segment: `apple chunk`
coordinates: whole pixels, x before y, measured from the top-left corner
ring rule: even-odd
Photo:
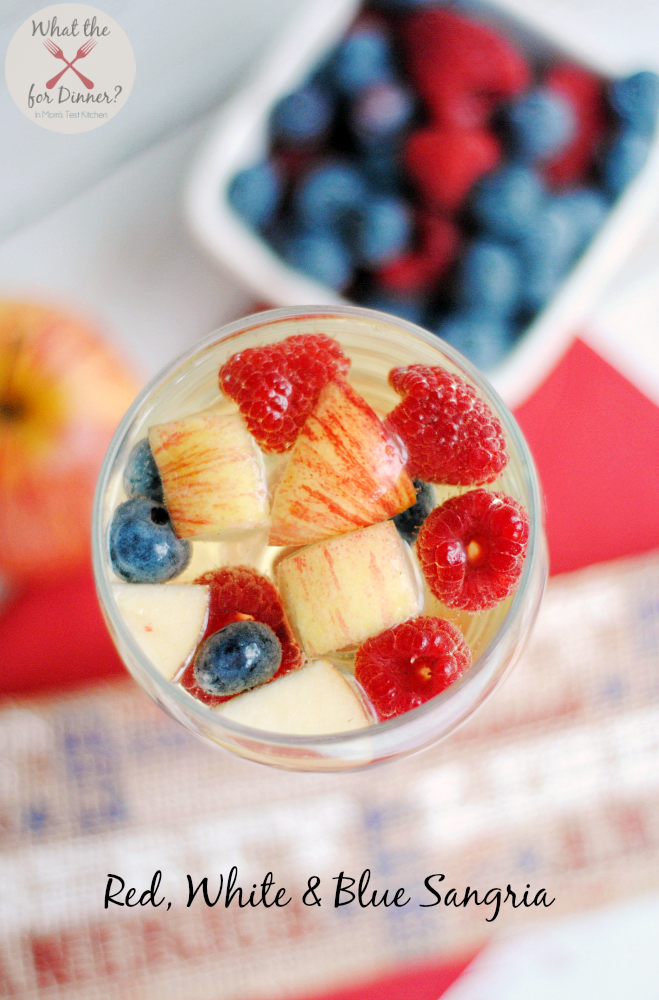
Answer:
[[[182,419],[150,428],[149,439],[154,457],[162,478],[165,502],[178,538],[206,538],[237,531],[262,527],[268,523],[268,496],[262,455],[239,414],[223,415],[210,408]]]
[[[290,555],[280,562],[277,569],[277,580],[289,619],[308,656],[321,656],[329,652],[349,649],[357,646],[367,638],[418,613],[420,609],[420,591],[408,551],[391,520],[324,541],[316,543]]]
[[[208,586],[181,584],[130,584],[114,584],[112,588],[118,608],[129,630],[142,650],[157,669],[168,679],[172,679],[180,668],[185,664],[201,637],[206,626],[210,591]]]
[[[304,545],[383,521],[406,509],[417,501],[414,487],[404,468],[404,459],[393,440],[375,413],[362,397],[343,379],[335,379],[322,390],[315,408],[304,425],[294,445],[289,463],[274,496],[270,537],[270,545]]]
[[[240,695],[221,705],[215,711],[223,717],[253,728],[290,735],[317,735],[350,731],[367,727],[370,721],[362,704],[348,682],[334,666],[325,660],[318,660],[277,680]]]

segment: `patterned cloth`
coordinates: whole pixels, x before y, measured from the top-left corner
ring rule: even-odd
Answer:
[[[553,578],[529,648],[500,691],[458,733],[423,754],[383,767],[343,776],[288,774],[245,762],[202,745],[156,708],[130,681],[101,685],[78,694],[10,704],[0,714],[0,996],[165,1000],[252,1000],[310,995],[408,963],[420,965],[471,951],[501,932],[538,929],[559,916],[648,891],[659,886],[659,558],[657,554]],[[422,883],[432,872],[446,875],[440,889],[475,887],[481,896],[492,887],[546,889],[551,908],[504,906],[492,922],[492,906],[420,907],[433,899]],[[275,888],[285,886],[293,901],[285,908],[205,906],[200,897],[187,909],[187,874],[196,885],[205,875],[212,898],[234,865],[245,896],[272,870]],[[403,908],[332,906],[338,873],[358,879],[364,868],[372,870],[367,896],[404,886],[412,902]],[[158,869],[164,874],[156,897],[165,896],[172,906],[103,907],[109,873],[144,893]],[[321,906],[303,906],[302,896],[312,875],[320,876]]]

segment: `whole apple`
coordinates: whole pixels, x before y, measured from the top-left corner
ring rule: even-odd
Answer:
[[[41,305],[0,300],[0,574],[12,583],[49,578],[71,571],[88,557],[91,514],[95,484],[104,455],[118,423],[139,389],[138,381],[100,336],[84,320]]]

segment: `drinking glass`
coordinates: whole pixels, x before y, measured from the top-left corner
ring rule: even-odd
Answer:
[[[114,436],[99,477],[93,516],[93,550],[95,579],[101,607],[118,652],[136,681],[166,713],[207,743],[255,761],[284,768],[308,771],[335,771],[365,767],[423,749],[452,732],[484,702],[519,657],[537,615],[548,573],[540,490],[533,461],[516,421],[484,377],[458,352],[432,334],[405,320],[353,306],[311,306],[265,311],[233,322],[206,337],[160,372],[134,401]],[[529,541],[522,574],[514,594],[493,610],[472,615],[454,613],[472,650],[473,664],[452,686],[414,710],[363,729],[333,735],[293,736],[253,729],[224,718],[164,677],[144,654],[126,626],[114,598],[111,584],[116,581],[109,559],[108,530],[113,511],[125,498],[121,477],[130,451],[153,424],[174,420],[213,405],[236,409],[219,395],[217,369],[237,351],[273,343],[291,335],[322,332],[337,340],[352,362],[348,380],[381,417],[400,401],[386,379],[392,367],[413,364],[440,365],[471,383],[501,421],[510,459],[501,477],[487,488],[503,491],[521,503],[529,514]],[[279,549],[260,550],[257,565],[251,541],[230,542],[194,541],[192,567],[173,582],[191,579],[215,565],[249,562],[267,572]],[[439,499],[461,492],[466,488],[436,487]]]

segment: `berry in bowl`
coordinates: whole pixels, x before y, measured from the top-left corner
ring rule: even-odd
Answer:
[[[527,24],[492,4],[447,5],[389,0],[360,5],[350,0],[315,0],[306,6],[252,83],[225,105],[189,182],[188,209],[194,230],[211,252],[255,291],[261,301],[283,306],[304,302],[351,302],[395,314],[436,332],[489,374],[509,405],[521,403],[551,367],[659,204],[659,146],[655,138],[659,77],[631,66],[627,77],[593,57],[593,65],[544,39]]]
[[[118,649],[133,676],[163,708],[201,738],[257,761],[300,770],[336,770],[363,766],[421,749],[451,731],[483,701],[519,654],[537,612],[547,572],[538,485],[531,458],[512,416],[471,365],[431,334],[402,320],[352,306],[264,312],[225,327],[178,360],[148,386],[127,414],[108,453],[98,486],[93,529],[95,570],[100,602]]]

